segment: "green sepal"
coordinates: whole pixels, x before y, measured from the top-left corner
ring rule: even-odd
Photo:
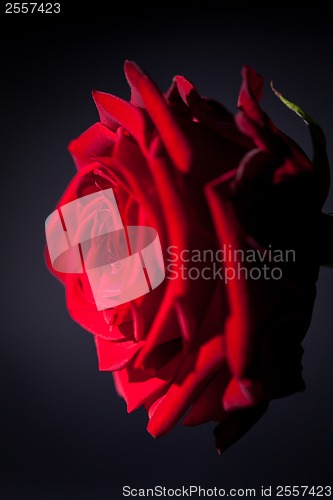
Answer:
[[[330,170],[326,146],[326,140],[322,129],[318,122],[314,119],[299,106],[285,98],[280,92],[276,90],[271,81],[271,87],[276,96],[280,99],[283,104],[303,119],[309,128],[313,146],[313,165],[317,183],[314,187],[317,193],[320,209],[326,200],[329,191],[330,181]],[[320,258],[321,264],[329,267],[333,267],[333,216],[322,213],[319,220],[319,232]]]
[[[271,81],[271,87],[275,95],[280,99],[282,103],[300,117],[302,118],[309,128],[313,147],[313,160],[314,172],[317,178],[317,184],[316,188],[319,196],[319,200],[322,206],[326,199],[329,191],[330,179],[330,170],[326,146],[326,141],[324,133],[319,123],[299,106],[285,98],[280,92],[275,89]]]

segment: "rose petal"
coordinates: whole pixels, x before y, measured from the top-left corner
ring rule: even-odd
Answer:
[[[148,294],[137,299],[131,303],[132,309],[135,332],[135,337],[137,341],[147,338],[154,322],[155,321],[156,313],[165,299],[165,293],[167,285],[166,281]],[[161,326],[162,329],[159,334],[158,339],[161,342],[166,342],[175,338],[179,338],[181,334],[175,311],[170,310],[170,313]]]
[[[144,369],[146,360],[150,355],[151,351],[160,344],[179,336],[181,332],[178,327],[178,323],[176,319],[174,307],[174,291],[170,282],[167,285],[164,298],[157,311],[154,317],[154,320],[146,338],[145,344],[135,360],[135,367],[137,368]]]
[[[189,406],[196,398],[200,393],[202,389],[214,376],[219,370],[224,359],[225,354],[223,349],[220,335],[218,335],[202,345],[198,352],[190,352],[183,361],[181,371],[165,395],[161,398],[160,402],[155,409],[148,424],[147,429],[154,437],[159,437],[165,434],[171,430],[186,411]]]
[[[165,94],[165,98],[171,111],[175,117],[181,117],[187,120],[192,120],[192,114],[190,109],[187,105],[183,100],[179,92],[177,83],[174,77],[172,83],[170,87]]]
[[[78,138],[71,141],[68,148],[75,162],[77,169],[79,170],[86,165],[93,162],[97,156],[111,156],[114,143],[115,135],[111,130],[100,123],[97,123],[90,127],[82,134]]]
[[[174,81],[176,82],[179,93],[182,99],[187,106],[192,107],[197,101],[201,99],[201,97],[196,88],[190,81],[183,76],[178,75],[174,77]]]
[[[99,335],[105,338],[110,338],[110,326],[105,322],[104,318],[103,311],[98,311],[92,297],[91,301],[86,299],[82,289],[82,285],[81,282],[87,279],[85,274],[80,275],[80,280],[77,275],[67,274],[65,279],[66,287],[67,308],[72,318],[84,328],[91,333]]]
[[[233,144],[233,152],[236,157],[238,157],[249,149],[253,149],[253,144],[252,140],[241,132],[235,123],[233,115],[219,103],[211,99],[203,98],[196,103],[195,107],[192,111],[195,118],[203,125],[216,133],[226,141]]]
[[[215,438],[215,444],[219,455],[232,445],[247,433],[256,422],[261,418],[268,408],[268,404],[265,402],[258,406],[237,411],[230,413],[226,420],[219,424],[214,430]]]
[[[142,111],[130,103],[110,94],[98,91],[93,91],[93,98],[97,107],[100,117],[101,123],[112,130],[116,130],[121,125],[135,138],[143,149],[146,150],[148,141],[148,131],[149,127],[146,119]]]
[[[142,346],[142,343],[138,342],[128,341],[119,342],[106,340],[98,336],[94,336],[95,340],[99,364],[99,371],[111,371],[120,370],[126,367],[129,362]]]
[[[127,411],[130,413],[134,411],[142,405],[155,394],[165,391],[173,379],[178,370],[182,360],[182,355],[180,354],[173,358],[170,362],[163,366],[159,372],[154,376],[146,375],[142,372],[138,371],[134,371],[130,367],[113,373],[114,379],[118,393],[124,398],[127,404]]]
[[[98,159],[108,172],[112,172],[112,176],[124,191],[134,200],[140,205],[141,209],[145,211],[149,220],[149,225],[153,227],[157,230],[162,246],[166,244],[166,236],[164,219],[159,198],[154,184],[154,180],[148,167],[145,159],[136,144],[128,138],[123,129],[119,128],[117,132],[112,158],[102,157]],[[134,221],[131,222],[126,218],[126,225],[138,223]]]
[[[161,137],[171,159],[181,172],[189,172],[191,161],[191,148],[176,121],[172,115],[161,92],[147,75],[143,73],[137,65],[130,61],[126,61],[124,67],[126,76],[131,85],[140,96]]]
[[[263,85],[263,79],[260,75],[256,73],[254,69],[247,65],[242,68],[242,75],[243,79],[238,101],[238,108],[244,111],[251,120],[260,124],[264,125],[266,118],[258,103],[262,99]]]
[[[271,152],[278,151],[280,144],[285,151],[285,147],[283,147],[283,143],[278,143],[278,139],[277,136],[272,136],[271,132],[267,126],[262,127],[255,122],[248,118],[248,117],[243,111],[239,111],[235,116],[235,122],[239,130],[252,139],[256,146],[263,151],[267,152]]]
[[[228,251],[224,264],[226,268],[233,270],[235,278],[227,280],[226,287],[230,313],[225,325],[225,331],[227,342],[227,354],[229,363],[232,371],[237,377],[241,378],[246,370],[253,347],[251,336],[253,326],[248,294],[245,280],[243,276],[237,278],[237,265],[243,263],[238,259],[238,254],[233,251],[232,259],[228,258],[229,254]],[[244,247],[244,241],[239,241],[242,237],[242,232],[229,201],[226,197],[226,193],[219,192],[220,181],[218,179],[212,183],[206,185],[205,190],[208,203],[210,207],[212,216],[216,226],[216,231],[220,241],[221,248],[227,248],[231,250],[236,250]]]
[[[224,393],[223,398],[223,408],[227,411],[234,410],[234,409],[250,407],[257,405],[263,398],[262,386],[260,381],[255,381],[248,379],[237,380],[235,377],[229,383]]]
[[[200,425],[209,421],[218,421],[222,420],[224,413],[220,397],[224,391],[230,376],[226,367],[226,365],[207,385],[193,404],[191,409],[184,419],[183,424],[187,426]]]

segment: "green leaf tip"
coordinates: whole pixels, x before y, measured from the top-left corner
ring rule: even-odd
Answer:
[[[270,83],[272,90],[285,106],[291,110],[300,117],[302,118],[309,128],[313,146],[313,161],[314,169],[317,175],[318,187],[321,193],[321,198],[323,204],[328,194],[330,182],[330,170],[326,147],[326,140],[322,129],[317,121],[315,120],[299,106],[285,98],[281,93],[274,88],[272,80]]]
[[[283,104],[294,112],[299,116],[305,121],[307,125],[311,125],[319,127],[319,124],[307,113],[299,106],[296,104],[290,101],[282,95],[282,93],[276,90],[273,85],[273,81],[271,81],[270,84],[272,90],[276,96],[280,99]]]

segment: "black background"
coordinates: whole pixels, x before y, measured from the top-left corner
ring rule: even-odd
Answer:
[[[321,271],[312,325],[304,343],[304,376],[307,387],[305,392],[272,403],[268,412],[245,437],[220,457],[215,451],[211,425],[189,428],[179,426],[171,433],[156,442],[145,430],[147,418],[144,410],[128,415],[124,403],[115,393],[111,375],[98,372],[93,338],[70,319],[66,310],[63,288],[46,269],[44,263],[44,222],[75,172],[74,165],[67,151],[67,144],[99,118],[90,95],[93,87],[128,99],[129,93],[122,69],[124,59],[134,59],[151,75],[163,90],[167,89],[174,74],[183,74],[195,83],[202,94],[219,100],[235,112],[242,64],[250,64],[265,77],[263,105],[279,127],[299,142],[311,156],[311,144],[306,126],[274,97],[269,87],[269,80],[290,99],[298,103],[320,122],[327,136],[329,156],[333,162],[332,138],[333,132],[332,111],[333,44],[332,15],[320,2],[293,7],[285,3],[217,3],[207,1],[157,4],[113,5],[95,1],[77,6],[63,0],[61,15],[4,15],[5,2],[1,3],[1,195],[2,209],[1,280],[2,284],[0,369],[1,399],[0,425],[1,439],[0,499],[9,499],[122,499],[121,486],[152,487],[157,484],[169,487],[194,484],[209,487],[259,488],[263,485],[332,484],[333,456],[332,408],[333,366],[332,310],[333,274],[328,268]],[[324,211],[333,211],[332,191]]]

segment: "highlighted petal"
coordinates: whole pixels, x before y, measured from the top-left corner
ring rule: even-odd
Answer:
[[[116,130],[121,125],[135,138],[144,150],[147,148],[147,138],[148,128],[147,123],[142,111],[137,108],[130,103],[110,94],[93,90],[93,98],[97,107],[100,117],[101,123],[112,130]]]
[[[74,160],[78,170],[95,160],[96,156],[111,156],[115,137],[115,135],[111,130],[100,123],[97,123],[89,128],[76,139],[70,142],[68,148]]]
[[[249,66],[244,66],[242,70],[243,83],[242,84],[238,101],[238,108],[244,111],[251,120],[258,123],[263,124],[265,116],[258,103],[261,99],[263,90],[263,78],[258,74]]]
[[[141,71],[139,67],[131,61],[127,61],[124,65],[126,76],[131,86],[140,96],[145,107],[156,127],[160,135],[170,157],[177,168],[183,172],[189,172],[191,161],[191,147],[181,130],[177,122],[171,112],[162,94],[149,77]]]
[[[190,107],[198,100],[202,99],[197,90],[193,84],[183,76],[176,75],[174,79],[177,85],[179,93],[183,101]]]

